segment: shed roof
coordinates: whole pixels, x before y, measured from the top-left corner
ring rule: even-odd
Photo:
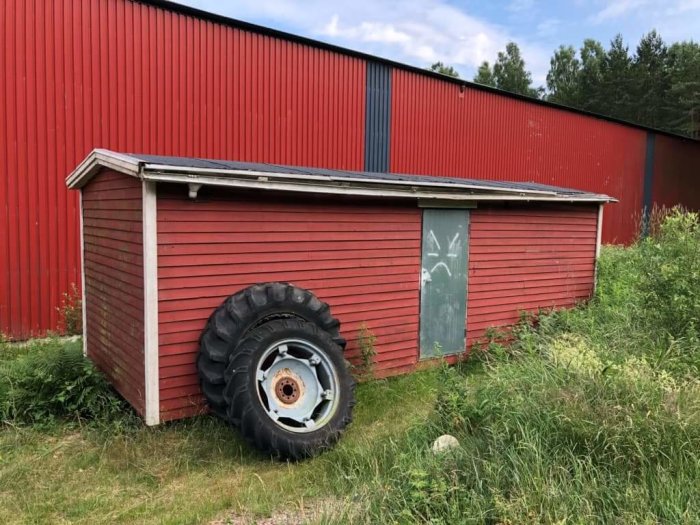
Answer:
[[[103,149],[94,149],[66,179],[67,187],[74,189],[81,188],[104,167],[144,180],[185,184],[190,185],[190,195],[195,196],[201,185],[310,193],[462,201],[495,200],[588,202],[608,202],[616,200],[606,195],[530,182],[515,182],[403,174],[353,171],[259,163],[139,154],[126,154]]]

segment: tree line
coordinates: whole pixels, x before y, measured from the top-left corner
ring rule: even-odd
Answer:
[[[483,61],[472,81],[507,91],[605,115],[663,130],[694,137],[700,137],[700,44],[692,41],[676,42],[668,46],[656,31],[651,31],[641,39],[634,52],[630,52],[621,35],[614,37],[607,49],[598,41],[587,38],[578,50],[571,46],[561,46],[554,52],[546,78],[546,86],[535,86],[517,43],[509,42],[493,63]],[[428,69],[459,78],[458,71],[438,61]]]

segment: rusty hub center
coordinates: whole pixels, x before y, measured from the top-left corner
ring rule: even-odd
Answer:
[[[277,397],[282,403],[289,404],[295,403],[300,398],[300,390],[298,382],[291,377],[285,376],[278,380],[275,386],[275,392]]]

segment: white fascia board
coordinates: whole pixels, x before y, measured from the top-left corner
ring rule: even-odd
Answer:
[[[158,278],[157,255],[157,208],[156,183],[149,181],[143,181],[142,206],[142,217],[144,297],[144,344],[145,400],[145,421],[148,426],[160,424],[159,390],[159,338],[158,315]]]
[[[104,168],[111,169],[129,176],[139,177],[140,173],[141,162],[136,158],[123,154],[103,149],[94,149],[75,169],[65,180],[67,187],[71,189],[82,188],[100,169]]]
[[[494,186],[432,182],[428,182],[419,180],[411,181],[394,180],[378,178],[376,179],[347,176],[321,176],[317,175],[274,172],[266,172],[251,170],[219,169],[213,168],[198,168],[146,163],[143,168],[145,172],[151,172],[193,174],[204,176],[226,175],[232,177],[263,179],[284,179],[302,181],[316,181],[342,183],[373,184],[424,187],[458,190],[493,191],[506,193],[543,195],[558,196],[557,192],[545,190],[527,190]]]
[[[496,193],[482,194],[457,191],[466,188],[449,187],[454,191],[440,191],[441,188],[417,187],[410,183],[402,183],[403,187],[383,187],[373,184],[356,184],[342,183],[330,184],[326,177],[322,181],[302,180],[270,180],[270,174],[254,179],[246,177],[238,179],[227,176],[204,175],[190,171],[186,173],[157,172],[149,171],[147,165],[142,171],[142,178],[149,181],[185,184],[197,184],[223,187],[306,193],[394,198],[429,199],[460,201],[533,201],[556,202],[608,202],[610,198],[603,195],[588,195],[584,197],[534,194],[526,193]]]

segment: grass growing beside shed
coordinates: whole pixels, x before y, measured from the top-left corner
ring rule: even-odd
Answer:
[[[206,523],[218,517],[242,516],[246,520],[291,509],[292,515],[343,516],[355,508],[358,494],[341,491],[343,473],[336,469],[344,457],[362,456],[379,443],[394,443],[411,427],[421,424],[428,417],[436,396],[435,371],[361,385],[357,393],[359,405],[355,413],[355,422],[337,448],[313,460],[297,464],[286,464],[264,458],[244,444],[235,431],[213,417],[203,417],[147,428],[123,404],[120,414],[82,412],[79,418],[69,415],[68,407],[56,408],[58,416],[42,418],[44,403],[36,408],[18,391],[0,393],[0,401],[10,405],[13,400],[26,414],[4,412],[0,438],[0,523]],[[47,341],[19,349],[13,346],[1,349],[0,374],[5,381],[16,375],[25,377],[29,363],[36,365],[54,378],[60,377],[61,391],[72,384],[66,373],[54,374],[65,356],[80,362],[80,342]],[[37,374],[30,374],[25,384],[37,380]],[[406,399],[411,399],[410,410],[406,410]]]
[[[655,226],[653,236],[628,249],[608,248],[602,254],[596,298],[587,306],[542,317],[537,327],[525,321],[517,330],[514,344],[508,347],[494,343],[464,366],[434,370],[359,386],[355,421],[337,448],[313,460],[291,465],[270,461],[249,450],[229,428],[211,417],[200,418],[146,429],[125,409],[101,414],[99,407],[70,418],[65,410],[56,417],[26,417],[21,399],[0,389],[0,406],[15,406],[0,431],[0,520],[4,523],[37,522],[114,523],[206,523],[217,518],[222,523],[245,523],[258,517],[299,518],[299,523],[610,523],[695,523],[700,521],[700,399],[700,220],[697,214],[677,212]],[[0,374],[5,382],[37,368],[26,364],[33,352],[51,359],[80,349],[52,343],[47,347],[15,349],[0,361]],[[446,431],[460,438],[461,449],[436,458],[430,451],[431,440]],[[62,370],[62,392],[73,380],[63,366],[45,364],[40,370]],[[105,393],[97,380],[93,391],[99,400]]]

